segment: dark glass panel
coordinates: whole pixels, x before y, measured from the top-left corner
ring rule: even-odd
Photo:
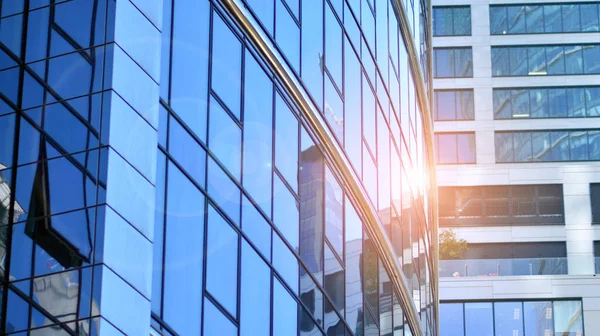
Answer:
[[[0,167],[12,167],[14,144],[14,136],[15,128],[16,114],[12,114],[8,115],[2,116],[0,118]]]
[[[489,187],[484,187],[484,199],[485,215],[489,217],[503,217],[510,216],[509,197],[509,186],[491,186]]]
[[[480,188],[474,187],[466,187],[460,189],[459,194],[459,198],[457,204],[458,210],[458,216],[467,218],[472,217],[482,217],[482,193]]]

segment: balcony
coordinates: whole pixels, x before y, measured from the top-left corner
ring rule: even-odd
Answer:
[[[439,277],[468,277],[491,276],[510,276],[533,275],[554,275],[567,274],[567,257],[558,257],[556,258],[525,258],[503,259],[473,259],[451,260],[440,260],[439,265]],[[596,259],[596,270],[600,265],[600,260]]]

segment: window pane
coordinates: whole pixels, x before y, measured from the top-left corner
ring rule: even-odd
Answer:
[[[457,145],[456,134],[438,134],[438,156],[439,160],[438,163],[443,164],[456,163],[457,159]]]
[[[212,206],[209,206],[208,218],[207,277],[207,289],[215,299],[221,303],[232,315],[236,315],[237,299],[237,293],[238,235],[233,229]]]
[[[471,16],[470,7],[459,7],[453,9],[454,19],[454,35],[471,35]]]
[[[214,304],[207,299],[205,299],[204,326],[203,331],[205,335],[214,335],[233,336],[237,336],[237,329],[230,320],[226,317],[216,308]],[[189,321],[198,323],[198,318]]]
[[[514,157],[513,144],[512,133],[504,132],[495,133],[495,152],[496,162],[514,162]]]
[[[435,49],[435,77],[454,77],[454,53],[453,49]]]
[[[203,241],[204,229],[204,196],[173,164],[169,164],[168,173],[167,208],[164,279],[164,319],[177,333],[195,335],[200,334],[200,323],[196,323],[201,315],[203,252],[203,247],[197,243]]]
[[[326,66],[338,87],[341,88],[342,80],[342,45],[343,37],[341,28],[339,23],[333,12],[329,6],[326,6],[326,21],[325,25],[326,29],[326,40],[325,44],[326,48]]]
[[[482,195],[481,188],[475,187],[465,187],[459,189],[458,212],[458,217],[482,217]]]
[[[282,50],[284,55],[291,64],[292,69],[298,72],[300,71],[300,29],[290,14],[284,6],[281,0],[277,0],[276,17],[276,41],[278,45]]]
[[[242,46],[237,38],[221,18],[220,16],[215,13],[213,15],[213,35],[212,58],[212,88],[235,116],[239,119],[240,115],[241,72]]]
[[[565,63],[563,51],[563,46],[551,46],[546,48],[547,69],[548,75],[558,75],[565,74]]]
[[[552,302],[540,301],[534,301],[532,302],[524,302],[524,317],[525,335],[553,335],[553,323],[552,318],[553,314],[552,309]]]
[[[436,101],[437,120],[441,121],[448,120],[456,120],[455,99],[455,91],[438,91],[435,93]]]
[[[600,116],[600,87],[592,87],[590,88],[586,88],[585,91],[586,107],[587,113],[586,111],[586,116],[591,117],[596,117]]]
[[[544,5],[544,15],[545,33],[555,33],[562,32],[562,24],[561,5]]]
[[[510,215],[509,196],[509,187],[505,186],[494,186],[492,187],[484,187],[485,215],[488,217],[505,217]]]
[[[457,134],[457,138],[458,144],[457,146],[458,150],[458,163],[476,163],[476,154],[475,135],[473,132],[468,134]]]
[[[455,50],[455,77],[472,77],[473,75],[472,52],[472,48],[459,48]]]
[[[568,161],[570,156],[569,155],[569,132],[553,131],[551,133],[551,141],[552,161]]]
[[[294,335],[297,333],[298,305],[296,301],[292,298],[290,294],[277,279],[273,279],[273,336],[283,336]]]
[[[271,250],[271,226],[245,196],[243,196],[242,207],[242,229],[249,239],[264,257],[270,260]]]
[[[529,75],[536,74],[546,74],[546,68],[545,47],[529,47],[527,53],[528,51],[528,56],[529,60],[528,69]]]
[[[240,212],[241,192],[237,185],[231,180],[212,158],[210,158],[208,168],[208,192],[209,194],[215,202],[236,225],[239,225],[240,221]]]
[[[527,33],[543,33],[544,31],[543,11],[543,7],[538,5],[527,5],[526,8],[526,27]]]
[[[493,99],[494,119],[504,119],[512,117],[511,106],[511,90],[507,89],[493,89]]]
[[[525,6],[507,6],[508,28],[508,32],[511,34],[516,34],[525,33]]]
[[[494,302],[495,331],[496,335],[523,335],[522,306],[522,302]]]
[[[530,89],[529,92],[531,115],[532,118],[545,118],[549,117],[549,110],[547,90],[545,89]]]
[[[501,76],[509,76],[510,74],[509,52],[509,48],[499,47],[491,47],[492,61],[492,76],[496,77]]]
[[[549,117],[553,118],[562,117],[567,117],[567,100],[566,89],[562,88],[557,89],[548,89],[549,111]]]
[[[282,98],[277,94],[276,100],[275,157],[275,161],[276,167],[290,185],[293,190],[297,191],[298,177],[298,154],[299,142],[298,135],[299,130],[298,121]]]
[[[583,52],[581,46],[577,45],[578,46],[565,46],[564,48],[566,71],[567,74],[583,74]]]
[[[193,179],[200,185],[204,185],[206,172],[206,153],[200,146],[180,124],[173,118],[171,118],[169,128],[169,140],[170,148],[169,152],[172,156]]]
[[[570,161],[588,160],[588,152],[587,131],[569,131],[570,153]]]
[[[550,132],[533,132],[532,138],[533,144],[533,161],[552,161],[552,158],[550,148],[550,143],[551,139],[550,136]]]
[[[507,15],[506,6],[490,6],[490,32],[492,35],[501,34],[506,34],[508,30]]]
[[[287,284],[296,294],[298,291],[299,265],[296,257],[278,235],[274,233],[273,236],[273,265],[275,269]]]
[[[433,12],[434,36],[447,36],[454,35],[453,26],[453,17],[452,8],[448,7],[436,8],[434,6]]]
[[[457,98],[456,96],[457,106],[457,120],[474,120],[474,95],[473,90],[462,90],[457,92]]]
[[[581,301],[554,301],[554,328],[555,334],[568,335],[576,335],[583,334],[583,324],[582,319],[583,317]]]
[[[465,326],[466,336],[494,336],[493,326],[492,303],[487,303],[465,303]]]
[[[511,90],[512,118],[530,118],[529,99],[529,90]]]
[[[463,303],[447,303],[445,304],[440,304],[440,311],[439,315],[440,319],[440,334],[443,336],[464,336]]]
[[[325,198],[325,223],[326,237],[333,247],[335,251],[339,256],[343,256],[343,208],[342,204],[343,200],[343,196],[342,189],[333,175],[326,166]]]
[[[567,113],[568,117],[581,117],[585,116],[585,90],[582,88],[567,88],[567,99],[568,109]]]
[[[600,30],[599,21],[599,13],[597,4],[580,4],[581,16],[581,22],[582,28],[581,26],[583,32],[596,32]]]
[[[249,244],[244,241],[242,244],[241,286],[240,311],[240,332],[241,336],[268,336],[270,331],[270,283],[271,273],[269,268],[263,261]]]
[[[241,129],[223,108],[215,99],[211,98],[210,105],[209,147],[217,158],[234,177],[239,181],[241,176]]]
[[[510,72],[511,76],[523,76],[528,74],[527,70],[528,70],[527,48],[515,47],[510,47],[509,50]]]
[[[600,160],[600,131],[588,131],[588,141],[590,160]]]
[[[273,221],[275,225],[295,250],[297,250],[299,246],[299,222],[298,203],[295,197],[290,192],[278,176],[276,176],[274,180],[274,193],[273,197],[274,201],[273,217]]]
[[[513,137],[515,152],[515,162],[527,162],[532,160],[531,132],[514,132]]]
[[[346,312],[346,320],[351,331],[357,333],[361,332],[361,327],[360,321],[363,308],[362,276],[361,272],[362,240],[362,224],[353,207],[346,197],[345,202],[345,218],[346,222],[345,251],[346,273],[345,285],[346,289],[346,298],[345,302]]]
[[[584,71],[587,74],[600,74],[600,45],[584,45],[583,55],[585,68]]]
[[[577,32],[581,31],[580,18],[580,14],[579,12],[580,8],[578,4],[571,4],[569,5],[562,5],[563,27],[563,32]]]

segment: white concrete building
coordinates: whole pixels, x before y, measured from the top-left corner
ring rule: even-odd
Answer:
[[[521,2],[512,0],[433,0],[435,126],[440,194],[440,230],[451,228],[470,245],[462,261],[440,261],[441,335],[526,335],[600,335],[600,279],[597,275],[595,248],[600,249],[600,221],[600,180],[600,2],[585,1],[569,3],[551,0]]]

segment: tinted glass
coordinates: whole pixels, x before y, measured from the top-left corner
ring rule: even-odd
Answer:
[[[241,88],[242,48],[240,42],[220,16],[213,13],[213,19],[212,76],[212,80],[211,87],[217,94],[236,118],[240,118]]]
[[[443,336],[464,336],[464,326],[463,307],[463,303],[447,303],[443,304],[440,304],[440,334]]]
[[[240,333],[242,336],[261,335],[268,336],[270,331],[270,283],[271,273],[269,268],[249,244],[244,241],[242,244],[241,279],[240,316]]]
[[[494,336],[493,314],[492,303],[466,303],[464,308],[465,310],[465,336]]]
[[[510,336],[515,334],[519,335],[523,335],[523,319],[522,302],[496,302],[494,306],[495,335],[503,335]]]

